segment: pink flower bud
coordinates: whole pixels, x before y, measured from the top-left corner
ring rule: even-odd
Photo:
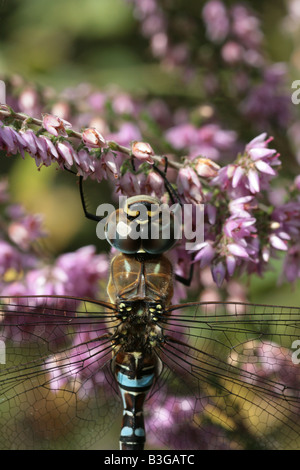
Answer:
[[[194,204],[198,204],[202,203],[203,199],[202,187],[199,179],[197,175],[193,169],[189,167],[184,167],[179,170],[177,178],[177,185],[179,194],[185,198],[186,202]]]
[[[83,131],[82,135],[82,139],[85,144],[89,149],[92,148],[102,148],[107,146],[106,141],[102,135],[94,128],[88,128]]]
[[[147,161],[148,163],[153,164],[154,162],[152,158],[150,157],[154,155],[154,152],[150,144],[144,142],[140,142],[134,141],[132,144],[132,155],[138,159],[143,161]]]
[[[211,160],[209,159],[203,158],[199,158],[194,162],[196,162],[195,167],[196,172],[199,176],[208,178],[217,176],[220,166]]]
[[[161,198],[164,194],[165,190],[164,181],[162,177],[158,174],[154,172],[150,172],[147,177],[145,185],[146,187],[147,192],[150,194],[155,193],[156,197]]]
[[[58,142],[57,145],[57,149],[59,154],[62,158],[64,163],[65,164],[69,165],[70,167],[73,165],[74,159],[76,162],[77,158],[75,154],[75,151],[69,142]]]
[[[43,127],[51,134],[55,136],[61,135],[67,137],[66,129],[72,127],[70,123],[56,116],[49,114],[45,114],[43,117]]]

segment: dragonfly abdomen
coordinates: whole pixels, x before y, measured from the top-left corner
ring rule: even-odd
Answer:
[[[120,450],[142,450],[146,439],[143,408],[145,399],[148,392],[152,385],[157,374],[158,366],[158,360],[156,356],[152,354],[146,356],[139,352],[119,352],[114,361],[114,372],[121,394],[123,402],[123,417],[120,438]]]

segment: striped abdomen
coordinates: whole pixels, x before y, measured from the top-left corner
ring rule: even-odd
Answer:
[[[123,353],[119,352],[116,357],[114,363],[114,371],[120,390],[123,402],[123,415],[122,426],[120,436],[120,450],[139,450],[144,449],[144,445],[146,438],[145,433],[143,409],[144,402],[147,394],[152,385],[157,373],[158,365],[156,356],[150,355],[143,357],[141,352],[131,352]]]

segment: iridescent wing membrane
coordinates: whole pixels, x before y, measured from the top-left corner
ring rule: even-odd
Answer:
[[[162,362],[162,371],[149,397],[145,416],[148,445],[156,448],[193,449],[247,449],[299,448],[300,440],[299,411],[300,375],[297,354],[297,341],[300,335],[300,309],[289,307],[274,307],[250,304],[190,303],[170,307],[158,320],[158,324],[163,330],[166,341],[157,344],[156,351]],[[111,334],[115,325],[115,307],[111,304],[64,297],[25,297],[13,298],[1,297],[0,304],[2,332],[0,346],[0,445],[2,449],[89,448],[97,438],[105,435],[116,417],[121,421],[122,409],[110,365],[112,355]],[[118,435],[114,446],[118,446]]]

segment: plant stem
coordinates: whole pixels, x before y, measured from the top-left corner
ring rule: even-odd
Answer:
[[[16,112],[12,110],[13,109],[6,105],[0,105],[0,116],[4,117],[10,117],[22,121],[27,121],[28,124],[32,124],[43,128],[43,121],[39,119],[28,116],[22,113]],[[117,151],[126,155],[132,156],[132,152],[130,148],[120,145],[114,141],[107,141],[108,147],[113,151]],[[82,140],[82,133],[78,132],[71,129],[67,129],[67,133],[69,137],[73,137]],[[168,166],[178,170],[184,167],[184,164],[180,163],[170,160],[168,160]],[[165,165],[165,156],[155,155],[150,157],[158,164]]]

